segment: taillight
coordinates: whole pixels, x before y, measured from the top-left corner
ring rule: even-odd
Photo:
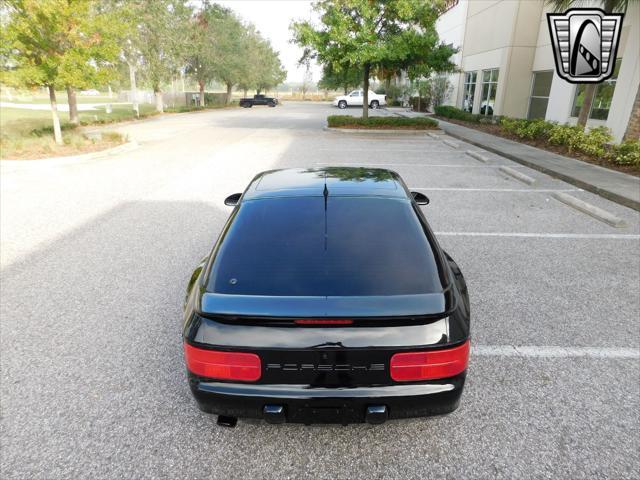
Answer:
[[[186,365],[188,370],[194,374],[203,377],[227,380],[234,380],[251,382],[256,381],[261,377],[261,362],[258,355],[250,353],[229,352],[203,349],[197,348],[185,343],[184,346]]]
[[[391,378],[395,381],[410,381],[433,380],[451,377],[460,374],[467,368],[469,355],[470,343],[468,339],[463,345],[454,348],[448,349],[421,352],[399,353],[392,356],[390,364],[390,370]]]
[[[354,320],[349,319],[297,319],[293,322],[298,325],[352,325]]]

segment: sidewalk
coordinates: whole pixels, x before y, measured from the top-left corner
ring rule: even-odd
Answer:
[[[567,182],[585,190],[599,195],[620,204],[640,211],[640,178],[560,155],[500,137],[488,134],[481,131],[437,119],[441,128],[446,134],[549,175]],[[394,108],[395,115],[411,117],[424,115],[419,113]]]

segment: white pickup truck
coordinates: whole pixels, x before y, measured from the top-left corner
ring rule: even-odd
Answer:
[[[354,90],[349,94],[336,97],[333,102],[333,105],[341,109],[344,109],[351,106],[363,106],[363,90]],[[369,108],[376,109],[382,106],[386,105],[386,96],[377,94],[369,90],[368,93]]]

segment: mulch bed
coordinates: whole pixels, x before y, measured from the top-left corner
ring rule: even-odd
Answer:
[[[456,124],[481,131],[490,134],[512,140],[516,142],[525,144],[561,155],[569,157],[600,166],[632,175],[636,176],[640,176],[640,166],[620,165],[610,162],[605,159],[584,154],[580,152],[572,151],[570,152],[565,146],[549,144],[547,141],[523,139],[512,134],[506,132],[498,125],[466,122],[459,120],[435,116],[432,118],[438,118],[444,121]]]
[[[125,140],[120,141],[114,140],[103,140],[98,142],[79,146],[68,145],[56,146],[54,150],[34,149],[28,149],[11,152],[6,157],[4,151],[0,157],[0,160],[34,160],[77,155],[90,153],[109,149],[125,143]]]

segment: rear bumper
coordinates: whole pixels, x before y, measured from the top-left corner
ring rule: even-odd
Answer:
[[[369,387],[343,388],[314,388],[304,385],[253,385],[203,381],[197,377],[190,376],[189,381],[191,389],[200,409],[208,413],[227,416],[260,419],[266,418],[264,411],[266,406],[283,406],[285,422],[310,424],[315,423],[337,423],[344,424],[365,422],[367,409],[371,406],[385,406],[390,419],[420,417],[450,413],[458,407],[464,385],[466,372],[455,377],[428,383]]]

